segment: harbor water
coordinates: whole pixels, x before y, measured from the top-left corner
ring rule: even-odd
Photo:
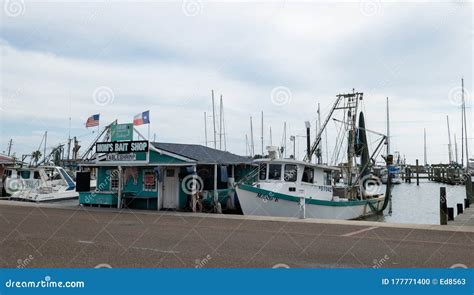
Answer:
[[[450,185],[423,180],[420,180],[420,185],[416,186],[416,180],[411,183],[404,183],[393,186],[392,195],[392,212],[390,215],[388,207],[385,211],[383,216],[376,216],[368,217],[367,220],[376,220],[389,223],[420,224],[427,224],[440,225],[440,187],[446,187],[447,202],[447,206],[454,208],[454,214],[457,215],[456,204],[463,204],[466,197],[465,186],[459,185]],[[380,190],[385,193],[385,186],[381,186]]]

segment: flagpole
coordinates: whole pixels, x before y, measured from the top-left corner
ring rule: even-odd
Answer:
[[[150,141],[150,123],[148,123],[148,141]]]

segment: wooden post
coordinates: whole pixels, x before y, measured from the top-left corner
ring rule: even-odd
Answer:
[[[416,174],[417,186],[419,186],[419,161],[420,160],[416,159]]]
[[[440,187],[440,225],[447,225],[447,206],[446,191],[446,187]]]
[[[458,203],[457,206],[457,215],[463,214],[463,205],[462,203]]]
[[[448,221],[453,221],[454,219],[454,208],[450,207],[449,206],[447,213],[448,211]]]
[[[215,209],[217,213],[222,213],[221,207],[218,198],[219,194],[218,193],[217,185],[218,177],[217,178],[218,172],[218,166],[216,163],[214,166],[214,201]]]
[[[472,177],[468,174],[466,173],[464,177],[465,179],[465,180],[466,198],[468,199],[470,204],[474,203],[474,197],[473,188]]]

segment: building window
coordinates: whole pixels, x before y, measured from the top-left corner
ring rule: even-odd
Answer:
[[[291,164],[287,164],[286,166],[285,164],[284,180],[288,182],[296,182],[297,178],[297,165]]]
[[[259,166],[259,179],[262,180],[266,180],[267,174],[267,164],[261,163]]]
[[[157,185],[156,173],[152,170],[144,170],[143,175],[143,190],[146,191],[156,191]]]
[[[270,164],[269,167],[269,180],[281,180],[281,175],[282,165],[278,164]]]
[[[166,169],[166,177],[175,177],[175,169]]]
[[[111,174],[109,174],[110,180],[110,190],[113,191],[117,191],[119,187],[119,183],[118,170],[111,170],[107,171]]]
[[[302,178],[302,182],[309,183],[313,183],[314,181],[314,169],[310,167],[305,167],[304,170]]]

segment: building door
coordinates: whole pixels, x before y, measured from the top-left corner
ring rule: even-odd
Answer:
[[[165,167],[163,190],[163,209],[178,209],[178,200],[179,196],[178,183],[178,172],[176,168]]]

